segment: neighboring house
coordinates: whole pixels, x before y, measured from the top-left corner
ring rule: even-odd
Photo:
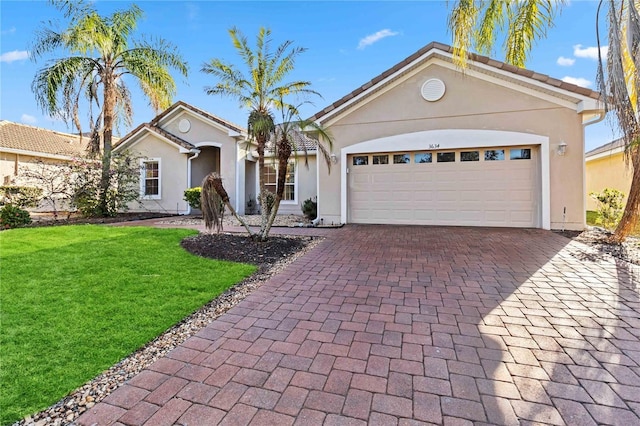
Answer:
[[[186,188],[200,186],[207,173],[217,172],[221,175],[225,188],[229,194],[231,203],[240,214],[257,212],[258,177],[257,154],[251,151],[256,148],[247,142],[247,133],[245,129],[184,102],[177,102],[148,123],[142,124],[120,140],[114,151],[130,150],[142,156],[141,165],[141,191],[142,205],[131,205],[131,211],[146,210],[182,214],[191,214],[191,209],[183,198]],[[284,199],[281,203],[280,213],[301,214],[301,204],[306,199],[316,195],[315,145],[303,135],[298,134],[299,143],[306,143],[309,167],[304,166],[304,155],[293,156]],[[267,153],[266,166],[267,189],[275,192],[276,179],[276,161]]]
[[[75,157],[80,157],[86,155],[86,149],[90,138],[86,137],[81,138],[77,135],[59,132],[4,120],[0,120],[0,185],[38,186],[38,182],[24,175],[29,171],[58,168],[61,164],[67,164]],[[47,210],[51,207],[44,204],[39,206],[39,210]]]
[[[599,193],[606,188],[616,189],[624,193],[625,197],[624,202],[626,201],[631,185],[633,171],[631,167],[627,167],[624,156],[625,148],[623,139],[618,139],[585,153],[586,187],[587,200],[586,209],[595,211],[598,207],[597,202],[588,195],[593,192]]]
[[[585,226],[584,171],[584,126],[601,119],[604,111],[597,92],[474,54],[463,73],[453,62],[451,46],[431,43],[311,117],[329,130],[334,140],[330,173],[324,161],[316,161],[314,150],[307,170],[301,158],[293,161],[294,168],[281,212],[299,213],[303,200],[317,195],[319,217],[324,224],[346,223],[448,225],[581,229]],[[181,196],[186,188],[197,185],[210,170],[220,172],[232,202],[242,214],[249,200],[256,198],[258,182],[255,156],[247,145],[245,130],[185,103],[178,102],[149,123],[145,123],[126,136],[116,150],[130,148],[146,156],[141,190],[146,199],[144,208],[183,213],[190,212]],[[267,180],[275,176],[273,169],[267,173]]]

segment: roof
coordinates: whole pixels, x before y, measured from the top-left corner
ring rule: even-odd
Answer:
[[[517,67],[488,57],[473,53],[469,53],[469,59],[474,62],[487,65],[496,69],[511,73],[515,76],[521,76],[529,78],[556,88],[562,89],[579,95],[598,100],[600,97],[600,93],[593,90],[562,81],[558,79],[526,69]],[[311,117],[312,120],[317,120],[333,110],[341,106],[350,100],[371,88],[415,61],[422,56],[433,50],[437,50],[449,54],[453,54],[453,47],[442,43],[432,42],[385,71],[330,105],[321,110]]]
[[[182,107],[192,111],[193,112],[217,123],[227,128],[235,131],[241,133],[246,133],[247,130],[237,125],[207,112],[187,103],[183,101],[178,101],[161,113],[151,120],[150,124],[156,125],[165,117],[169,115],[176,109],[179,107]]]
[[[293,144],[292,148],[297,151],[317,151],[317,141],[298,129],[291,129],[291,134],[293,137]],[[273,151],[273,144],[274,144],[276,135],[273,135],[267,144],[267,151]],[[278,125],[276,131],[282,126]]]
[[[68,156],[77,156],[86,154],[86,148],[91,138],[85,137],[81,139],[79,135],[70,134],[13,122],[5,120],[0,120],[0,150],[3,148],[17,150],[53,155]]]
[[[610,151],[618,150],[620,148],[624,150],[625,146],[624,139],[620,138],[589,151],[585,153],[585,157],[592,157],[604,153],[610,153]]]

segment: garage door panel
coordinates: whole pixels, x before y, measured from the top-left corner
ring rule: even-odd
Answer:
[[[448,225],[537,227],[540,190],[537,182],[539,166],[535,154],[531,160],[511,160],[507,157],[500,161],[484,161],[482,151],[478,162],[460,162],[460,155],[456,153],[456,162],[437,164],[435,152],[433,156],[434,163],[416,163],[354,166],[349,169],[348,206],[348,221],[358,223],[387,223]],[[532,154],[536,153],[536,148],[532,147]]]

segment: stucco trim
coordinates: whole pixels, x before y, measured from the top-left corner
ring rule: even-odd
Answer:
[[[348,201],[347,193],[348,189],[347,179],[348,169],[347,156],[351,154],[364,153],[412,151],[424,150],[430,144],[437,145],[430,149],[446,149],[477,148],[501,146],[539,145],[541,153],[541,227],[547,230],[551,229],[550,214],[550,170],[549,163],[550,157],[549,138],[545,136],[518,132],[491,130],[449,129],[442,129],[402,134],[370,140],[351,145],[341,149],[340,167],[341,171],[341,223],[347,223]]]
[[[141,141],[143,137],[143,132],[148,133],[153,135],[162,141],[177,149],[178,149],[179,153],[186,154],[190,153],[192,151],[189,149],[181,146],[175,143],[161,134],[146,126],[140,128],[137,132],[128,137],[126,137],[127,141],[116,146],[113,150],[114,152],[122,149],[125,145],[127,148],[131,148]]]
[[[179,119],[184,117],[185,114],[191,117],[199,120],[214,127],[219,130],[225,132],[228,136],[236,138],[243,138],[245,137],[244,133],[239,132],[237,129],[226,126],[220,123],[198,113],[182,105],[178,105],[175,110],[170,113],[167,117],[163,117],[157,121],[158,125],[162,122],[163,126],[167,126]]]
[[[586,157],[584,162],[588,162],[596,160],[607,157],[611,157],[618,154],[624,153],[625,149],[624,146],[622,146],[610,150]]]
[[[71,161],[74,157],[69,156],[39,152],[19,149],[1,147],[0,152],[4,152],[14,154],[36,157],[51,159]]]

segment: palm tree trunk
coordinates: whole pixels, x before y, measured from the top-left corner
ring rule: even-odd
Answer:
[[[265,226],[261,231],[261,236],[262,242],[266,240],[273,224],[279,208],[279,205],[284,196],[288,163],[290,157],[293,149],[284,134],[281,139],[277,141],[278,147],[277,151],[278,155],[277,182],[276,189],[275,200],[267,219]]]
[[[266,238],[263,239],[264,229],[265,231],[269,212],[268,210],[266,188],[265,181],[265,149],[267,138],[264,134],[259,134],[256,139],[257,144],[258,160],[259,186],[259,200],[261,208],[261,222],[259,238],[263,242]]]
[[[108,203],[108,194],[110,186],[110,171],[112,148],[112,139],[115,105],[116,91],[115,83],[110,76],[103,76],[104,90],[103,113],[103,144],[102,167],[99,210],[101,215],[106,216],[110,213]]]
[[[612,242],[620,243],[624,241],[628,235],[632,233],[637,228],[640,217],[640,147],[636,147],[633,153],[630,153],[632,162],[633,170],[632,181],[630,191],[624,213],[611,239]]]

